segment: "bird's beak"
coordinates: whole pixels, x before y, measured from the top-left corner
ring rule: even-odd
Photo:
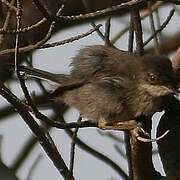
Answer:
[[[177,95],[179,92],[179,90],[173,86],[172,85],[168,85],[166,86],[168,89],[170,94],[172,94]]]

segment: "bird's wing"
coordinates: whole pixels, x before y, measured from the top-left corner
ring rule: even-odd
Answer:
[[[103,77],[104,76],[114,76],[118,77],[119,76],[129,78],[133,75],[136,70],[138,66],[137,64],[138,62],[136,57],[131,53],[115,49],[111,47],[101,46],[102,45],[97,45],[95,46],[89,46],[83,49],[81,49],[78,55],[74,57],[74,58],[71,65],[72,69],[71,70],[71,74],[72,78],[77,79],[85,79],[87,80],[94,79],[93,81]]]
[[[106,76],[94,82],[91,82],[91,87],[93,87],[91,93],[90,92],[89,94],[90,90],[88,90],[89,96],[89,98],[94,100],[95,101],[89,100],[86,101],[90,102],[92,102],[87,105],[93,103],[93,108],[98,110],[102,115],[106,119],[111,122],[112,121],[119,121],[120,119],[125,120],[130,117],[131,114],[128,113],[128,107],[126,102],[127,100],[127,94],[126,94],[129,87],[127,86],[130,85],[131,87],[130,81],[128,84],[127,80],[122,77],[114,77]]]
[[[129,85],[127,83],[131,82],[130,81],[124,78],[119,76],[120,77],[114,77],[107,76],[103,77],[103,78],[99,80],[99,84],[100,83],[108,84],[114,87],[118,88],[122,89],[120,88],[125,88]]]

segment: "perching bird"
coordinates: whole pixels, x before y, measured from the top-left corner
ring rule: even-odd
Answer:
[[[149,116],[154,114],[155,112],[160,111],[165,107],[176,92],[176,88],[173,69],[170,61],[167,57],[156,55],[145,55],[141,57],[136,56],[131,53],[100,45],[93,45],[80,50],[78,55],[73,60],[72,65],[71,63],[72,69],[70,75],[54,74],[31,68],[20,67],[20,70],[30,75],[39,77],[40,78],[50,80],[59,84],[59,87],[54,91],[53,95],[68,105],[76,108],[86,117],[91,120],[98,122],[99,126],[105,128],[109,125],[112,126],[119,124],[121,129],[127,130],[127,128],[125,124],[131,120],[135,120],[141,116]]]

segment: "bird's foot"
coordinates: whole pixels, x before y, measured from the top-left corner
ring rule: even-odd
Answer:
[[[104,130],[117,130],[126,131],[130,132],[131,136],[134,137],[138,140],[142,142],[154,142],[159,140],[166,136],[166,135],[169,131],[168,129],[164,134],[157,138],[151,139],[149,133],[146,132],[143,128],[141,123],[139,123],[135,120],[131,120],[123,122],[111,123],[110,123],[106,121],[103,118],[98,121],[98,127]]]
[[[110,123],[105,120],[106,119],[101,118],[98,122],[98,127],[104,130],[119,130],[128,131],[133,129],[137,127],[137,122],[135,120],[131,120],[122,122]]]
[[[155,142],[163,138],[168,134],[169,130],[168,129],[165,133],[160,136],[156,138],[151,139],[149,135],[141,126],[140,129],[137,125],[137,127],[131,130],[130,131],[131,136],[135,137],[136,139],[142,142]]]

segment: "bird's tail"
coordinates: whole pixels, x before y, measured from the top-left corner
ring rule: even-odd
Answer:
[[[38,69],[30,67],[24,66],[19,66],[19,71],[25,73],[26,76],[27,74],[27,76],[36,78],[49,81],[60,84],[68,84],[69,80],[69,75],[59,74],[54,74],[47,71],[45,71]],[[14,65],[9,65],[12,67],[14,67]]]

